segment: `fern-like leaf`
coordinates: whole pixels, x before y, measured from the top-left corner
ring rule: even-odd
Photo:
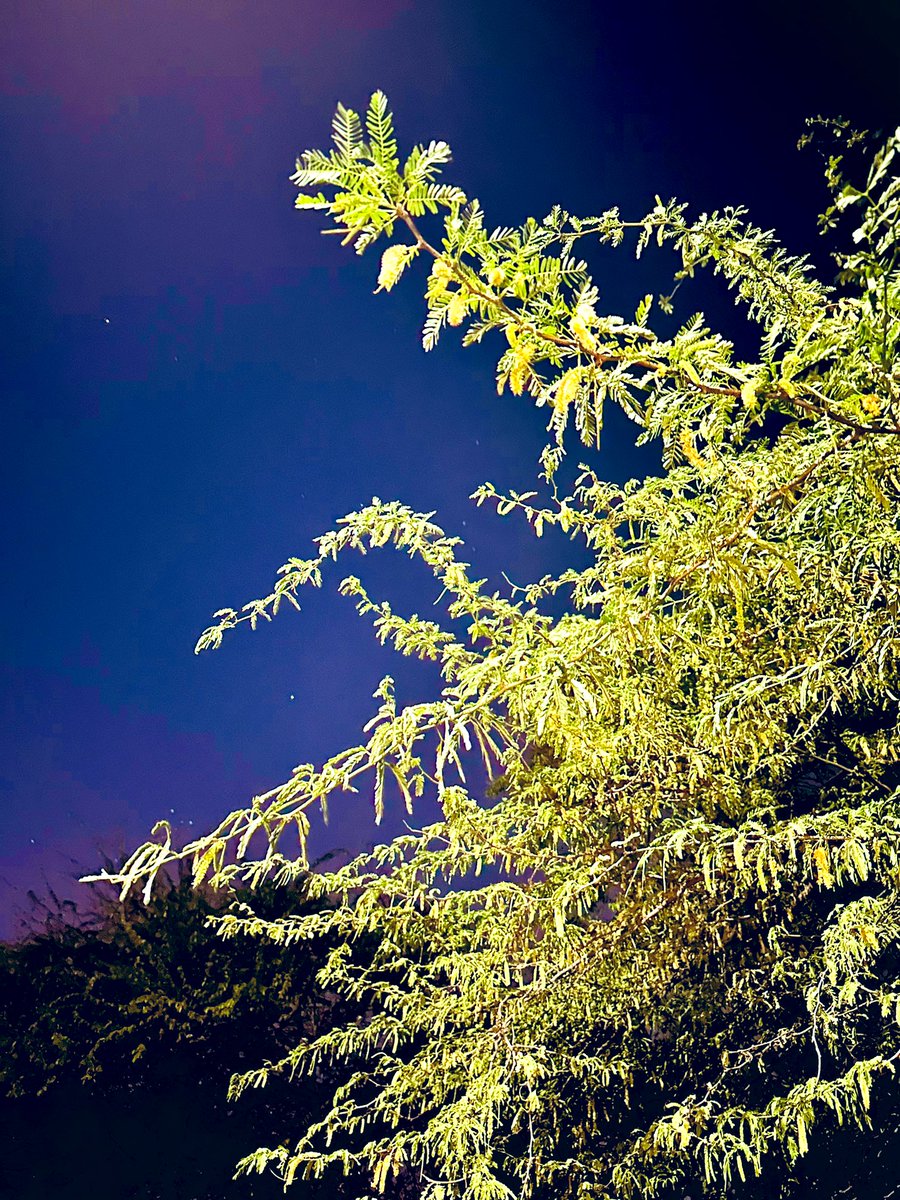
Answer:
[[[336,110],[332,125],[334,143],[341,157],[348,162],[356,158],[362,146],[362,129],[359,115],[352,109],[346,108],[339,103]]]
[[[397,154],[397,144],[394,134],[393,121],[385,94],[379,90],[372,95],[366,116],[366,126],[370,141],[369,148],[373,161],[386,170],[395,171],[398,163]]]

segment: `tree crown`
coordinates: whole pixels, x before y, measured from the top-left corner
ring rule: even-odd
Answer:
[[[298,207],[324,212],[358,253],[384,239],[377,290],[390,290],[418,257],[429,261],[423,343],[430,350],[448,324],[469,344],[502,333],[496,384],[547,409],[549,434],[538,491],[502,494],[486,483],[474,499],[584,543],[592,561],[504,596],[487,590],[431,515],[375,499],[318,539],[314,557],[286,562],[271,593],[239,610],[222,609],[196,648],[217,647],[229,628],[270,618],[340,555],[390,545],[425,562],[440,585],[450,623],[399,614],[350,575],[341,584],[384,643],[439,664],[446,685],[432,702],[399,708],[386,678],[365,739],[231,814],[212,833],[178,849],[165,822],[115,878],[126,891],[176,858],[192,860],[197,881],[291,879],[304,870],[310,810],[371,779],[378,818],[389,787],[410,811],[426,791],[440,804],[440,819],[314,878],[311,886],[336,907],[296,917],[223,916],[219,931],[291,942],[338,934],[321,981],[368,1004],[368,1019],[335,1028],[232,1082],[235,1094],[277,1072],[316,1071],[325,1060],[355,1060],[327,1115],[289,1145],[260,1150],[243,1168],[275,1167],[285,1179],[365,1166],[380,1193],[394,1177],[413,1178],[430,1199],[498,1200],[511,1195],[661,1196],[689,1180],[713,1195],[757,1175],[780,1154],[795,1163],[822,1117],[865,1125],[873,1086],[900,1058],[898,634],[900,312],[898,130],[876,150],[859,187],[842,174],[856,135],[835,126],[826,228],[850,210],[858,221],[831,287],[737,208],[691,217],[683,203],[657,201],[646,217],[550,215],[489,232],[480,205],[437,177],[451,153],[443,141],[415,147],[401,167],[386,97],[376,92],[364,119],[339,105],[330,152],[306,151],[297,164]],[[733,346],[698,314],[663,336],[673,298],[647,296],[629,318],[598,312],[599,292],[578,247],[629,239],[675,250],[679,280],[705,268],[722,276],[760,337],[755,361],[736,361]],[[607,401],[617,404],[662,451],[663,473],[618,487],[583,464],[568,490],[561,481],[567,427],[595,446]],[[370,929],[381,937],[373,962],[355,962],[348,947]],[[563,617],[547,616],[541,602],[559,594],[568,600]],[[441,238],[427,239],[420,224],[438,218]],[[482,787],[474,754],[493,783]]]

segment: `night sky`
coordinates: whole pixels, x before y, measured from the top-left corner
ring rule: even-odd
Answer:
[[[545,420],[523,398],[495,396],[490,349],[461,351],[453,331],[431,356],[421,350],[422,276],[374,298],[377,251],[360,259],[319,233],[321,214],[296,214],[289,177],[297,152],[326,143],[336,100],[362,109],[375,87],[389,93],[402,146],[439,137],[451,142],[456,159],[446,175],[482,201],[492,225],[543,215],[555,203],[587,216],[617,203],[630,218],[652,208],[654,192],[691,201],[694,211],[747,202],[755,220],[828,266],[813,220],[824,199],[816,156],[794,150],[805,116],[821,112],[884,128],[900,120],[900,6],[893,0],[827,8],[817,4],[510,3],[500,0],[6,0],[0,59],[3,428],[0,685],[0,936],[14,932],[30,888],[77,894],[74,876],[135,845],[161,815],[189,835],[286,777],[298,761],[318,761],[358,739],[381,675],[395,673],[403,703],[427,696],[436,676],[380,647],[335,587],[344,573],[358,573],[407,610],[429,610],[438,589],[406,560],[383,555],[337,565],[321,590],[255,633],[234,631],[219,651],[195,658],[191,647],[214,610],[265,594],[285,558],[312,554],[311,539],[375,494],[434,511],[444,529],[462,535],[478,573],[523,582],[567,562],[567,543],[534,542],[520,525],[477,510],[466,498],[483,480],[523,489],[532,486]],[[640,267],[625,249],[596,257],[605,310],[628,313],[647,288],[668,289],[667,261]],[[376,838],[368,795],[334,802],[330,827],[316,826],[313,851],[360,848]],[[652,454],[633,451],[633,426],[611,418],[595,468],[616,480],[654,468]],[[702,287],[678,311],[705,307],[720,329],[736,329],[733,306],[718,287]]]

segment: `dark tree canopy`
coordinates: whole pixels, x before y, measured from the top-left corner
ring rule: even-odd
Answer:
[[[189,876],[162,883],[147,906],[136,895],[119,902],[95,894],[93,906],[83,912],[46,903],[26,934],[14,944],[0,946],[0,1093],[7,1146],[0,1193],[21,1200],[49,1196],[72,1200],[88,1194],[85,1182],[103,1180],[103,1191],[112,1198],[207,1200],[280,1195],[280,1187],[272,1177],[232,1184],[235,1156],[275,1130],[289,1131],[322,1109],[326,1078],[297,1087],[284,1083],[235,1105],[227,1101],[228,1078],[236,1069],[283,1053],[298,1040],[355,1015],[356,1009],[316,986],[315,977],[328,949],[322,944],[280,949],[248,940],[227,945],[209,934],[209,919],[221,915],[232,898],[194,887]],[[256,914],[273,920],[311,910],[302,884],[280,889],[265,887],[246,897]]]

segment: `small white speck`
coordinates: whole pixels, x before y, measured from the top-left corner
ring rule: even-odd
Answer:
[[[110,324],[110,320],[109,318],[105,318],[104,321],[104,323],[108,325]]]
[[[30,842],[31,844],[35,844],[35,839],[31,837]]]
[[[295,694],[291,693],[289,696],[290,701],[293,701],[295,698]]]
[[[175,810],[174,808],[170,808],[170,814],[174,814]]]

